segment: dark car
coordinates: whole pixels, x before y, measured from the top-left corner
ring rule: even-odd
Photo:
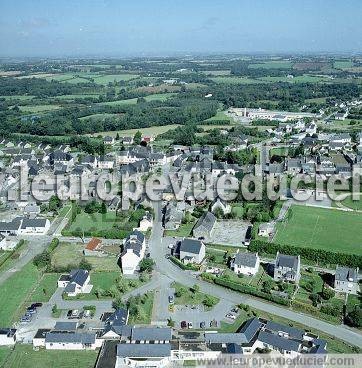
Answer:
[[[43,306],[43,303],[38,302],[36,303],[31,304],[31,308],[38,308]]]
[[[188,328],[188,324],[187,321],[182,321],[181,324],[181,328],[184,329]]]

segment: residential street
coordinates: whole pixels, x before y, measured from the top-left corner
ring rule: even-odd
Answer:
[[[263,310],[272,314],[289,319],[296,322],[301,323],[311,328],[317,329],[354,345],[362,347],[362,335],[354,330],[350,329],[345,326],[336,326],[304,314],[295,312],[289,309],[265,302],[252,297],[241,294],[197,279],[189,272],[182,270],[165,257],[167,253],[167,245],[162,236],[163,231],[160,219],[161,211],[160,203],[154,203],[155,215],[155,220],[150,242],[151,257],[155,260],[157,270],[171,279],[190,287],[195,284],[199,285],[200,291],[217,297],[223,300],[237,304],[242,303],[258,309]]]

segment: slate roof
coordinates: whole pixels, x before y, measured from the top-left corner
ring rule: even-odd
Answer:
[[[78,324],[77,322],[63,322],[60,321],[56,322],[53,332],[54,331],[76,331]]]
[[[240,345],[249,342],[246,338],[244,334],[236,333],[205,333],[205,342],[211,344],[236,344]]]
[[[234,262],[237,265],[248,267],[252,267],[251,268],[255,267],[256,263],[257,263],[258,255],[257,253],[239,252],[235,255]]]
[[[203,243],[199,240],[187,238],[186,238],[182,240],[180,246],[180,251],[195,254],[199,254],[201,249],[203,245]]]
[[[15,218],[12,221],[8,222],[0,222],[0,232],[3,231],[15,231],[19,229],[21,224],[21,220],[23,220],[19,217]]]
[[[107,318],[105,322],[110,325],[115,326],[123,326],[127,324],[128,318],[128,312],[126,309],[122,308],[118,309]]]
[[[83,286],[85,283],[89,275],[89,273],[87,270],[79,269],[74,269],[76,270],[71,270],[70,275],[70,283],[74,283],[78,285]]]
[[[278,253],[277,256],[275,266],[278,267],[289,268],[295,270],[293,271],[297,271],[298,267],[298,258],[299,257],[295,256],[286,255]]]
[[[357,282],[358,280],[358,269],[356,269],[345,267],[337,266],[335,276],[335,280],[339,281],[350,282]],[[352,279],[352,281],[349,280]]]
[[[21,229],[25,229],[31,227],[45,227],[47,219],[43,218],[38,218],[32,219],[24,218],[22,222]]]
[[[238,332],[238,333],[243,334],[248,342],[252,339],[259,330],[262,324],[261,323],[258,318],[253,318],[249,320],[245,322],[245,323]]]
[[[133,252],[134,253],[140,257],[143,244],[145,238],[143,233],[137,230],[135,230],[127,237],[123,247],[123,251],[121,255],[122,256],[127,253],[127,250],[132,250]]]
[[[48,334],[47,332],[45,339],[45,343],[73,343],[90,344],[94,344],[95,342],[95,338],[96,334],[94,333],[87,333],[65,332],[49,332]]]
[[[132,329],[131,340],[137,340],[137,341],[141,340],[156,341],[156,340],[160,341],[171,340],[172,336],[171,328],[144,327],[133,327]]]
[[[212,213],[208,211],[201,216],[197,222],[194,228],[194,230],[199,228],[201,227],[208,231],[210,233],[214,226],[216,221],[216,217]]]
[[[269,345],[270,345],[275,348],[280,349],[287,351],[292,351],[299,352],[300,347],[301,343],[293,340],[281,337],[272,333],[270,333],[266,331],[260,331],[258,336],[258,340]]]
[[[272,321],[268,321],[265,326],[266,329],[277,333],[280,332],[288,333],[291,338],[302,340],[304,335],[304,331],[302,330],[285,325],[280,324]]]
[[[117,356],[127,358],[125,357],[132,358],[150,358],[167,357],[171,355],[171,345],[167,343],[168,344],[117,344]]]

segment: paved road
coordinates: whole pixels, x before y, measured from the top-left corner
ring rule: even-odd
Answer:
[[[162,240],[163,230],[160,220],[161,210],[160,203],[155,203],[155,218],[153,231],[150,240],[151,257],[155,260],[157,270],[162,274],[189,287],[195,284],[199,285],[201,291],[208,294],[216,296],[223,300],[237,304],[241,303],[249,305],[254,308],[262,310],[278,316],[283,317],[321,331],[357,346],[362,347],[362,334],[345,326],[336,326],[304,314],[295,312],[287,308],[280,307],[276,305],[261,301],[255,298],[241,294],[213,284],[211,284],[195,278],[192,273],[183,271],[166,258],[167,250],[167,244]]]

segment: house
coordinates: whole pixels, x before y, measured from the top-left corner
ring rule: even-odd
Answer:
[[[114,137],[109,136],[105,136],[103,140],[104,144],[108,145],[112,145],[116,142],[115,141]]]
[[[210,212],[205,212],[199,219],[195,225],[193,229],[193,236],[197,238],[204,239],[210,239],[213,230],[216,222],[216,218],[214,214]]]
[[[125,330],[129,328],[127,325],[129,316],[129,310],[122,308],[116,310],[112,313],[108,313],[102,319],[105,323],[104,332],[103,330],[102,337],[104,339],[120,339],[121,336],[125,334]],[[129,334],[131,333],[126,333]]]
[[[358,281],[359,281],[358,273],[359,269],[337,266],[335,274],[335,278],[334,287],[337,292],[340,292],[357,295],[360,289]]]
[[[152,228],[153,224],[153,221],[151,213],[148,210],[140,221],[138,229],[140,231],[145,232]]]
[[[53,166],[57,164],[62,164],[68,166],[74,163],[74,160],[72,156],[67,152],[62,151],[58,150],[55,150],[55,151],[49,154],[49,164]]]
[[[48,231],[50,227],[50,222],[48,219],[44,218],[23,218],[22,221],[21,226],[19,230],[19,234],[26,235],[45,235]]]
[[[13,239],[9,236],[5,236],[1,234],[0,235],[0,250],[6,250],[4,251],[12,250],[18,245],[17,240]]]
[[[12,220],[13,221],[7,222],[0,222],[0,234],[5,235],[18,235],[18,233],[19,233],[22,221],[22,218],[18,217],[17,217]]]
[[[91,168],[95,169],[97,166],[98,162],[97,157],[96,157],[92,155],[85,155],[80,161],[81,164],[90,166]]]
[[[97,341],[96,337],[96,333],[85,332],[83,333],[78,332],[60,331],[51,331],[45,334],[45,348],[48,350],[95,350],[96,348],[101,346],[102,341]]]
[[[331,142],[346,144],[351,144],[351,137],[349,133],[340,133],[332,136]]]
[[[203,242],[199,240],[187,238],[185,238],[180,242],[179,247],[179,257],[182,262],[187,264],[188,263],[195,263],[200,264],[203,260],[205,257],[205,246]]]
[[[259,236],[268,237],[272,235],[274,231],[275,224],[272,222],[268,222],[266,223],[262,223],[259,225],[258,234]]]
[[[278,281],[280,280],[282,281],[298,283],[300,278],[300,256],[293,256],[281,254],[278,251],[277,254],[274,269],[274,280]]]
[[[174,230],[178,229],[182,222],[184,215],[184,210],[181,206],[180,202],[169,202],[165,207],[164,212],[163,221],[163,225],[166,231],[167,230]]]
[[[167,327],[138,327],[134,326],[131,331],[131,335],[130,339],[132,344],[141,344],[148,343],[152,341],[157,344],[164,344],[169,343],[172,338],[172,333],[171,328]]]
[[[110,156],[100,156],[98,159],[98,164],[97,164],[99,169],[103,169],[107,170],[115,168],[114,167],[114,159]]]
[[[88,243],[84,250],[83,249],[83,254],[86,256],[94,256],[94,255],[98,256],[102,254],[101,252],[101,248],[102,240],[97,238],[92,238]]]
[[[0,346],[15,345],[16,341],[16,334],[17,330],[16,329],[8,328],[2,328],[4,329],[0,329]]]
[[[293,175],[295,175],[301,173],[302,169],[302,160],[299,158],[290,158],[286,160],[286,167],[288,174]]]
[[[133,144],[133,137],[129,136],[124,136],[126,137],[121,137],[120,140],[121,141],[123,145],[129,145]]]
[[[211,212],[215,213],[216,210],[221,210],[224,215],[229,214],[231,211],[231,207],[229,203],[223,200],[219,197],[217,197],[215,201],[213,203],[211,207]]]
[[[232,260],[230,266],[233,271],[237,274],[240,274],[247,275],[251,276],[256,274],[259,268],[260,263],[260,259],[258,255],[258,253],[240,252],[238,251]]]
[[[33,338],[33,346],[34,348],[45,347],[45,342],[46,334],[52,330],[50,329],[38,329],[36,333]]]
[[[114,198],[107,203],[108,209],[110,211],[117,211],[119,209],[121,202],[121,198],[119,196],[115,196]]]
[[[344,111],[346,112],[339,112],[334,115],[335,120],[345,120],[348,115],[348,111]]]
[[[143,258],[145,253],[146,244],[145,237],[140,231],[134,230],[126,239],[123,245],[123,250],[120,256],[122,266],[122,270],[123,274],[134,274],[140,262]]]
[[[75,296],[82,293],[90,293],[93,286],[89,284],[90,278],[89,271],[81,269],[74,269],[67,275],[61,275],[58,281],[58,287],[64,288],[64,292],[69,296]]]
[[[24,207],[24,215],[29,217],[32,218],[33,218],[40,214],[40,206],[39,206],[34,203],[30,203]]]

